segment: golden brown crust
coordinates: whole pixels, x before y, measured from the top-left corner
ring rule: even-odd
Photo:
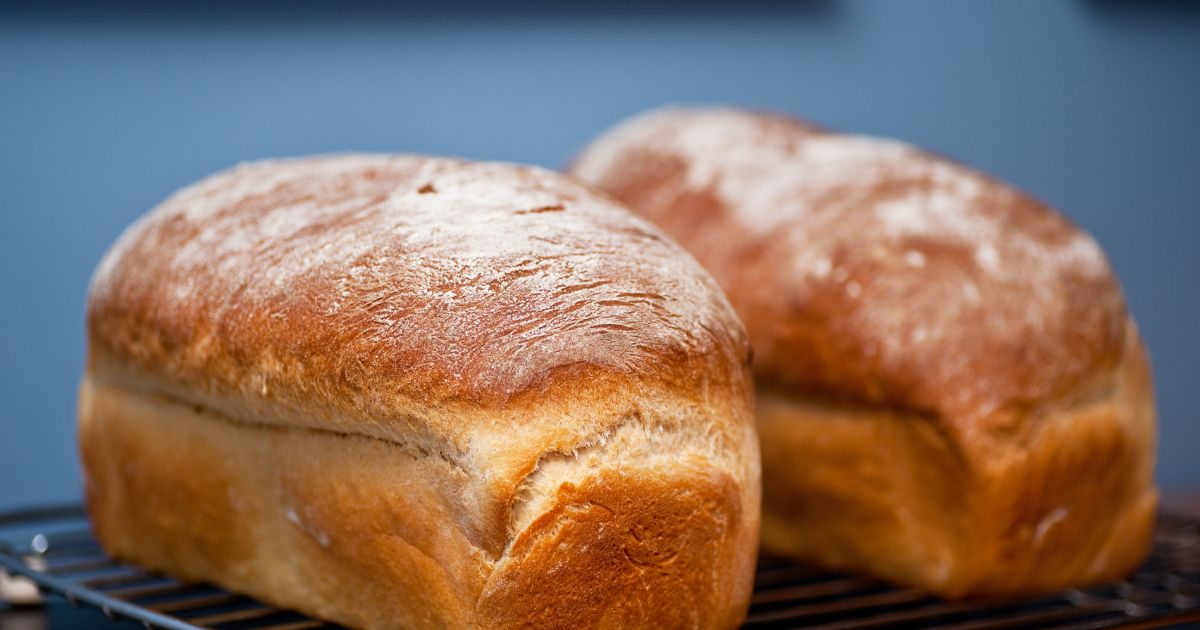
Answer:
[[[751,335],[761,396],[758,412],[764,459],[764,547],[836,567],[863,570],[949,595],[1036,591],[1112,577],[1132,568],[1145,552],[1156,499],[1153,483],[1154,413],[1145,354],[1110,267],[1094,241],[1053,210],[983,174],[898,142],[836,134],[785,117],[725,109],[667,109],[637,117],[601,137],[579,156],[571,171],[656,222],[697,256],[722,284]]]
[[[763,447],[764,496],[763,545],[774,552],[811,559],[831,568],[863,570],[948,596],[988,593],[1036,593],[1116,579],[1134,569],[1148,550],[1157,498],[1152,482],[1155,429],[1148,368],[1135,331],[1129,331],[1130,343],[1119,370],[1087,396],[1034,410],[1022,429],[998,446],[998,439],[956,444],[933,419],[887,409],[818,402],[768,392],[759,398],[759,431]]]
[[[658,224],[696,255],[721,283],[749,331],[755,347],[755,369],[765,382],[819,396],[863,401],[940,414],[946,422],[984,422],[999,406],[1036,403],[1075,390],[1098,371],[1113,370],[1120,354],[1127,315],[1117,282],[1096,243],[1062,216],[1009,186],[957,164],[894,141],[836,134],[781,117],[720,109],[667,109],[635,118],[599,139],[579,157],[571,170]]]
[[[252,164],[214,176],[178,193],[130,229],[104,259],[94,278],[88,305],[89,355],[80,409],[80,434],[90,505],[102,543],[117,555],[190,577],[213,581],[328,618],[375,627],[495,626],[516,621],[506,611],[571,605],[574,620],[670,622],[690,627],[728,627],[745,615],[757,542],[760,482],[748,345],[740,324],[710,276],[654,227],[562,176],[533,168],[410,156],[341,156]],[[690,548],[661,572],[613,561],[612,551],[648,552],[624,534],[647,526],[670,546],[686,540]],[[722,593],[698,610],[640,606],[659,597],[629,592],[637,584],[685,594]],[[612,504],[613,518],[579,520],[569,506],[592,500]],[[565,571],[544,599],[528,600],[539,574]],[[561,530],[554,537],[529,538],[551,524]],[[552,627],[564,613],[537,617]]]
[[[393,442],[303,428],[248,425],[171,400],[97,385],[88,378],[82,387],[80,436],[89,506],[95,530],[104,547],[115,556],[187,578],[214,582],[273,603],[357,627],[391,628],[478,627],[639,627],[734,628],[742,618],[749,603],[758,537],[758,502],[735,466],[702,450],[685,435],[634,453],[629,444],[640,439],[637,427],[617,431],[602,448],[580,454],[581,464],[554,481],[556,498],[498,556],[475,545],[453,492],[455,476],[442,459]],[[752,432],[739,459],[757,461]]]
[[[745,520],[740,511],[739,485],[729,476],[713,470],[680,473],[667,470],[648,470],[638,475],[609,469],[579,486],[570,483],[559,488],[555,507],[541,516],[515,540],[508,559],[499,565],[484,588],[479,604],[480,616],[491,620],[488,627],[601,627],[610,628],[659,627],[737,627],[744,613],[752,585],[753,551],[729,543]],[[563,554],[572,554],[580,561],[563,562]]]
[[[515,396],[567,380],[586,382],[598,374],[630,379],[735,384],[748,351],[739,324],[706,272],[656,229],[568,179],[538,168],[415,156],[349,155],[253,163],[215,175],[173,195],[124,234],[98,268],[87,300],[91,360],[137,370],[176,387],[306,409],[321,404],[325,413],[395,422],[394,400],[502,405]]]

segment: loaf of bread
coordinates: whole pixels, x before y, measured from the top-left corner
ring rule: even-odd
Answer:
[[[99,265],[88,296],[88,354],[80,401],[80,439],[89,509],[99,540],[112,555],[188,579],[208,581],[336,622],[362,627],[734,627],[748,608],[759,535],[760,475],[747,337],[719,288],[698,263],[654,227],[566,177],[531,167],[409,156],[347,156],[252,163],[215,175],[177,193],[129,229]]]
[[[634,118],[599,138],[578,157],[571,170],[665,229],[715,274],[747,328],[754,348],[764,486],[763,547],[839,569],[862,571],[945,595],[1037,592],[1113,578],[1135,568],[1147,549],[1157,497],[1152,480],[1155,416],[1146,354],[1109,265],[1095,241],[1056,212],[997,180],[899,142],[832,133],[789,118],[724,108],[665,109]]]

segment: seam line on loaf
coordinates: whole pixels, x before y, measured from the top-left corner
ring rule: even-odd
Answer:
[[[163,391],[147,391],[148,395],[156,397],[173,404],[183,406],[212,419],[238,426],[256,429],[287,432],[294,431],[344,438],[362,438],[401,448],[414,459],[437,458],[468,476],[473,478],[475,473],[456,458],[443,450],[429,447],[414,440],[405,440],[362,432],[341,430],[303,425],[285,425],[266,422],[256,422],[230,415],[205,404]]]

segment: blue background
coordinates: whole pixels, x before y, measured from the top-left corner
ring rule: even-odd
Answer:
[[[1097,236],[1115,264],[1153,355],[1161,412],[1160,480],[1168,490],[1200,486],[1197,361],[1200,348],[1197,240],[1200,236],[1200,3],[1085,1],[775,3],[746,0],[729,6],[628,0],[580,6],[551,2],[438,4],[351,2],[170,3],[124,2],[97,8],[80,1],[0,5],[0,507],[79,496],[73,437],[75,390],[84,352],[82,317],[86,284],[101,254],[123,227],[181,185],[244,159],[346,150],[423,152],[558,165],[593,134],[628,114],[667,102],[727,102],[784,110],[836,127],[903,138],[991,171],[1059,207]]]

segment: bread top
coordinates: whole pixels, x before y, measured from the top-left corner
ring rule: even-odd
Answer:
[[[533,167],[403,155],[342,155],[243,164],[179,191],[128,229],[103,259],[93,279],[88,300],[89,372],[95,380],[115,379],[263,422],[308,424],[410,440],[432,435],[438,449],[464,450],[472,427],[454,426],[468,417],[489,417],[498,422],[519,422],[526,403],[611,405],[612,416],[627,413],[613,402],[637,397],[635,386],[684,396],[748,397],[748,346],[743,329],[714,281],[691,257],[650,224],[564,176]],[[481,411],[511,409],[510,414],[454,414],[461,407]],[[596,427],[573,427],[574,435],[595,434]]]
[[[1058,396],[1072,396],[1115,367],[1121,356],[1128,317],[1117,281],[1096,242],[1061,215],[1016,189],[964,166],[892,140],[837,134],[790,118],[726,108],[670,108],[635,117],[597,139],[576,160],[571,170],[658,224],[695,254],[722,284],[751,335],[760,384],[803,395],[901,407],[945,418],[968,429],[983,418],[1001,419]]]

